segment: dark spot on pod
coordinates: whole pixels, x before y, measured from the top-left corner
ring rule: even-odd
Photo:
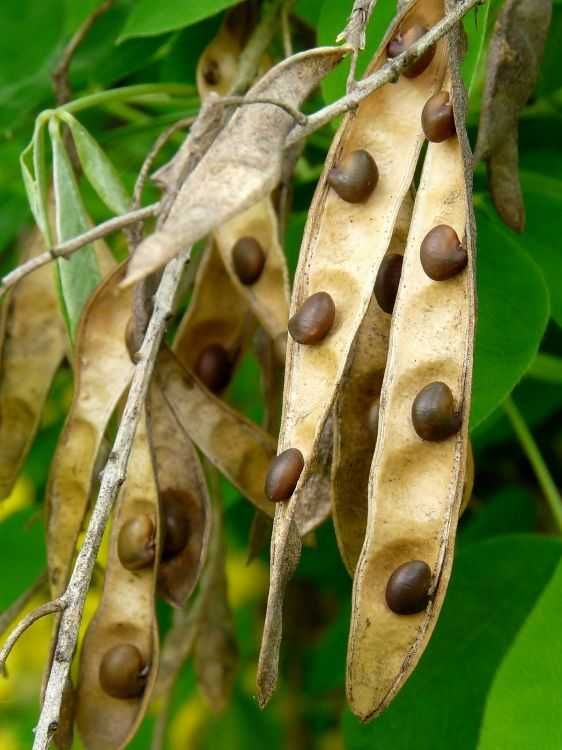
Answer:
[[[209,390],[216,393],[224,389],[228,384],[230,380],[232,371],[232,365],[230,357],[225,348],[219,344],[211,344],[204,349],[200,354],[195,365],[195,374]]]
[[[362,203],[367,200],[377,185],[379,176],[377,166],[372,156],[365,150],[361,149],[353,151],[340,165],[332,167],[328,174],[327,182],[343,200],[352,203]]]
[[[405,615],[418,613],[424,611],[429,601],[429,590],[431,583],[431,570],[425,561],[415,560],[400,565],[391,575],[386,586],[386,601],[389,608],[397,614]]]
[[[375,297],[379,305],[385,313],[392,314],[398,290],[403,262],[403,256],[396,253],[390,253],[385,256],[381,262],[375,283],[374,290]]]
[[[118,555],[121,563],[127,570],[139,570],[152,564],[155,556],[155,526],[150,514],[140,514],[124,523],[120,530],[118,537]]]
[[[440,441],[448,438],[459,431],[461,423],[461,415],[455,411],[454,398],[450,388],[445,383],[437,381],[428,385],[421,390],[414,400],[412,407],[412,420],[415,431],[423,439],[429,441]]]
[[[219,83],[221,78],[220,73],[220,69],[218,61],[211,59],[204,62],[204,68],[202,74],[204,81],[210,86],[217,86]]]
[[[335,317],[335,306],[332,298],[327,292],[317,292],[309,297],[289,320],[288,327],[289,333],[296,342],[303,344],[316,344],[323,340],[329,332],[333,325]]]
[[[439,143],[449,138],[454,135],[456,131],[454,117],[453,107],[448,91],[441,91],[431,97],[424,106],[421,118],[423,131],[426,137],[429,141]]]
[[[467,252],[460,242],[459,237],[452,227],[445,225],[439,225],[430,230],[422,242],[420,249],[420,260],[425,273],[432,279],[438,281],[446,280],[456,275],[466,267],[468,260]]]
[[[427,33],[428,29],[423,25],[419,23],[414,23],[407,29],[399,32],[387,45],[387,57],[392,59],[400,55]],[[435,44],[427,49],[420,58],[410,64],[404,72],[404,76],[408,78],[415,78],[425,71],[430,64],[435,54]]]
[[[118,644],[105,653],[101,661],[99,671],[99,678],[102,689],[109,695],[115,698],[124,699],[136,698],[142,694],[144,690],[149,670],[139,649],[132,644]]]
[[[378,397],[373,403],[370,408],[368,414],[368,426],[370,431],[372,435],[376,438],[378,434],[379,417],[380,409],[380,400]]]
[[[163,529],[162,558],[165,561],[173,558],[182,552],[188,542],[190,534],[190,525],[185,510],[185,505],[180,496],[170,491],[162,493],[161,498],[162,523]]]
[[[267,496],[271,501],[276,502],[287,500],[291,497],[304,467],[304,459],[302,453],[297,449],[289,448],[273,459],[268,470],[265,483],[265,491]]]
[[[253,237],[241,237],[235,244],[232,251],[232,259],[234,270],[241,283],[245,285],[252,285],[258,280],[262,273],[265,265],[266,257],[263,249],[259,242]]]

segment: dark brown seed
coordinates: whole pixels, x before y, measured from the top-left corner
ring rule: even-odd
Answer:
[[[380,400],[378,397],[373,403],[369,410],[368,415],[368,426],[370,431],[372,435],[376,438],[378,434],[379,415],[380,409]]]
[[[401,565],[393,572],[388,581],[386,589],[386,601],[389,608],[397,614],[405,615],[418,613],[424,611],[429,601],[429,590],[431,583],[431,570],[425,561],[415,560]]]
[[[460,242],[457,233],[449,225],[439,225],[430,230],[422,242],[420,249],[420,260],[425,273],[432,279],[438,281],[446,280],[456,275],[466,267],[468,260],[467,252]]]
[[[456,131],[452,104],[448,91],[442,91],[430,97],[424,106],[421,119],[424,133],[426,137],[429,141],[439,143],[444,141],[454,135]]]
[[[141,514],[124,523],[120,530],[118,537],[118,555],[121,563],[127,570],[139,570],[152,564],[155,556],[155,526],[150,514]]]
[[[414,23],[408,28],[398,33],[387,45],[387,57],[392,59],[400,55],[427,33],[428,29],[423,25],[419,23]],[[425,71],[431,62],[435,54],[435,46],[433,45],[426,50],[423,55],[411,64],[404,72],[404,76],[408,78],[413,78],[418,76]]]
[[[339,165],[332,167],[328,173],[327,182],[343,200],[352,203],[362,203],[367,200],[377,185],[379,176],[377,166],[372,156],[365,150],[361,149],[354,151]]]
[[[309,297],[289,320],[288,329],[292,338],[300,344],[316,344],[323,340],[332,328],[335,317],[335,306],[333,300],[327,292],[317,292]]]
[[[204,349],[199,356],[195,365],[195,373],[197,376],[208,389],[215,393],[222,391],[228,384],[230,380],[232,371],[232,366],[229,354],[220,344],[211,344]]]
[[[412,407],[412,420],[415,431],[423,439],[429,441],[440,441],[448,438],[459,431],[461,423],[461,415],[455,412],[454,398],[450,388],[445,383],[437,381],[428,385],[421,390],[414,400]]]
[[[379,305],[384,312],[391,314],[393,310],[398,290],[402,268],[403,260],[403,256],[396,253],[389,253],[383,259],[380,265],[375,283],[374,290],[375,297]]]
[[[286,450],[273,459],[271,463],[266,477],[265,490],[267,497],[274,502],[284,501],[290,498],[298,482],[300,476],[304,467],[304,459],[302,453],[297,449],[291,448]]]
[[[185,512],[185,505],[180,496],[173,492],[164,492],[161,496],[161,503],[163,534],[162,553],[162,559],[165,561],[173,558],[182,552],[188,542],[190,534],[190,528],[189,521]]]
[[[232,251],[232,259],[234,270],[242,284],[247,285],[251,285],[255,283],[261,275],[265,265],[266,257],[263,249],[259,242],[253,237],[242,237],[235,244]]]
[[[136,698],[143,693],[148,675],[148,669],[140,650],[132,644],[119,644],[106,652],[101,661],[99,672],[99,678],[102,689],[109,695],[115,698],[124,699]]]
[[[210,86],[216,86],[219,84],[221,76],[220,75],[220,69],[219,64],[215,59],[211,59],[206,61],[204,67],[202,75],[206,83]]]

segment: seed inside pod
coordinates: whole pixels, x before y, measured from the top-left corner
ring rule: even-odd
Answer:
[[[368,415],[368,426],[370,431],[372,435],[376,438],[378,434],[378,430],[380,407],[380,400],[378,397],[373,403],[369,410]]]
[[[459,237],[452,227],[445,225],[439,225],[430,230],[422,242],[420,249],[420,260],[425,273],[432,279],[438,281],[446,280],[456,275],[466,267],[468,260],[467,252],[460,242]]]
[[[389,253],[383,259],[380,265],[375,283],[374,290],[375,297],[379,305],[385,313],[392,314],[398,290],[403,262],[403,256],[396,253]]]
[[[235,244],[232,251],[232,259],[234,270],[242,284],[247,285],[251,285],[255,283],[261,275],[265,265],[266,257],[263,249],[259,242],[253,237],[241,237]]]
[[[418,394],[414,400],[412,407],[412,420],[415,431],[423,439],[429,441],[440,441],[448,438],[459,431],[461,423],[461,415],[455,411],[454,398],[450,388],[445,383],[437,381],[425,386]]]
[[[99,678],[102,689],[110,696],[121,699],[129,699],[139,697],[144,690],[149,670],[139,649],[134,644],[118,644],[105,653],[101,661],[99,671]]]
[[[353,151],[340,165],[332,167],[327,176],[327,182],[343,200],[352,203],[362,203],[367,200],[375,188],[379,177],[377,165],[369,152],[363,149]]]
[[[288,327],[289,333],[296,342],[303,344],[316,344],[323,340],[329,332],[333,325],[335,317],[335,306],[332,298],[327,292],[317,292],[309,297],[289,320]]]
[[[421,121],[423,130],[426,137],[429,141],[439,143],[444,141],[454,135],[456,131],[454,117],[453,107],[448,91],[441,91],[429,98],[422,111]]]
[[[269,467],[265,484],[265,491],[268,498],[274,502],[284,501],[290,498],[298,482],[300,476],[304,467],[304,458],[301,452],[297,449],[289,448],[274,458]]]
[[[187,518],[182,500],[175,492],[170,491],[162,493],[161,500],[163,531],[162,558],[165,561],[176,557],[185,547],[188,542],[190,533],[190,527],[188,518]]]
[[[205,62],[204,67],[202,74],[204,81],[210,86],[215,86],[219,84],[221,78],[220,73],[219,63],[214,59],[210,59]]]
[[[431,570],[425,561],[415,560],[403,564],[394,570],[388,581],[386,588],[386,601],[389,608],[397,614],[405,615],[418,613],[424,611],[429,601],[429,590],[431,583]]]
[[[387,57],[392,59],[400,55],[427,33],[428,29],[423,25],[419,23],[413,23],[409,28],[400,31],[387,45]],[[431,62],[435,54],[435,44],[426,50],[418,59],[410,64],[404,72],[404,76],[408,78],[415,78],[425,71]]]
[[[219,344],[209,344],[200,354],[195,365],[195,372],[197,376],[208,389],[215,393],[219,392],[227,386],[231,378],[232,368],[230,357],[226,349]]]
[[[155,556],[155,526],[150,514],[141,514],[124,523],[118,535],[118,555],[121,563],[127,570],[139,570],[152,564]]]

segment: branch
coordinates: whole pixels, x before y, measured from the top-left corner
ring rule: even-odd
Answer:
[[[58,612],[64,611],[66,604],[63,596],[44,604],[31,611],[28,615],[21,620],[11,633],[0,652],[0,673],[7,677],[7,672],[5,667],[5,663],[11,651],[16,643],[26,630],[30,628],[36,621],[50,614]]]
[[[347,82],[347,94],[352,91],[356,83],[355,78],[359,51],[365,49],[366,39],[366,29],[377,0],[355,0],[352,10],[345,28],[338,36],[336,42],[345,42],[352,46],[353,50]]]
[[[47,581],[47,575],[44,571],[33,584],[23,593],[6,609],[0,613],[0,639],[4,634],[27,605],[35,596],[43,590]]]
[[[289,114],[299,125],[304,126],[307,124],[308,120],[307,116],[299,110],[280,100],[267,97],[223,96],[220,101],[224,106],[243,106],[255,104],[268,104],[279,107]]]

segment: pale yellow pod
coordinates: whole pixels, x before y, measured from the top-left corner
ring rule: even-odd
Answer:
[[[352,711],[364,721],[375,716],[387,706],[416,665],[428,641],[443,601],[451,569],[456,528],[463,489],[467,456],[475,314],[474,265],[474,235],[471,198],[472,163],[464,126],[464,92],[457,67],[452,68],[455,84],[452,94],[457,134],[440,143],[429,143],[404,258],[401,281],[393,316],[388,360],[381,396],[378,439],[370,476],[368,521],[365,542],[355,573],[348,656],[347,693]],[[458,432],[443,440],[422,440],[413,428],[412,403],[422,388],[437,380],[446,383],[452,391],[456,408],[463,418]],[[426,275],[420,260],[420,244],[430,230],[443,224],[453,227],[468,253],[468,267],[445,281],[434,281]],[[389,598],[389,578],[399,566],[412,561],[423,561],[431,571],[427,606],[415,614],[397,614]],[[451,63],[458,61],[459,39],[453,32],[449,37],[454,45]],[[450,78],[444,88],[451,91]]]
[[[154,603],[155,587],[160,549],[158,526],[158,494],[144,413],[137,428],[126,480],[119,495],[113,521],[108,559],[101,602],[95,615],[88,628],[82,647],[77,692],[77,726],[86,750],[118,750],[126,746],[134,735],[145,713],[158,672],[158,634]],[[125,698],[110,695],[102,685],[104,671],[103,664],[111,650],[125,645],[135,647],[140,653],[145,670],[134,674],[145,686],[137,695]],[[134,571],[124,568],[119,557],[119,535],[123,525],[141,514],[151,518],[154,525],[154,558],[152,564]],[[116,686],[123,690],[122,673],[106,670]],[[124,675],[126,662],[122,663]]]

